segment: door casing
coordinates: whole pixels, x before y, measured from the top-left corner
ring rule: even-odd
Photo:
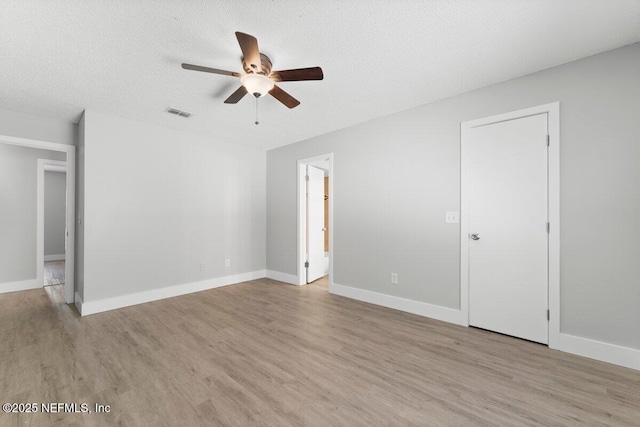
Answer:
[[[549,281],[549,348],[558,348],[558,343],[560,331],[560,216],[559,212],[560,204],[560,139],[559,118],[560,102],[556,102],[542,105],[461,123],[461,194],[460,239],[461,256],[460,263],[460,279],[461,283],[460,296],[461,323],[465,326],[469,326],[469,201],[469,154],[468,145],[470,141],[469,133],[471,129],[480,126],[546,113],[548,118],[549,145],[548,156],[548,204],[550,228],[549,237]]]

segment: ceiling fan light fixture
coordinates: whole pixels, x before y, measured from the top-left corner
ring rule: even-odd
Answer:
[[[257,98],[266,95],[274,86],[274,82],[266,76],[259,74],[247,74],[241,77],[241,83],[249,93],[253,94]]]
[[[272,71],[272,63],[269,57],[259,51],[257,39],[253,36],[240,32],[235,32],[242,54],[242,62],[244,73],[242,73],[185,63],[181,64],[183,69],[229,76],[241,78],[241,86],[224,101],[225,104],[237,104],[247,93],[251,93],[257,100],[268,93],[289,109],[297,107],[300,102],[278,86],[275,82],[286,82],[316,80],[323,80],[323,70],[319,67],[314,67]]]

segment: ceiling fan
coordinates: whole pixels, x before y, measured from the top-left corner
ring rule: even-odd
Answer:
[[[276,71],[272,71],[272,62],[268,57],[259,51],[257,39],[251,35],[236,31],[236,36],[243,54],[242,62],[244,73],[234,72],[184,63],[181,65],[184,69],[211,73],[231,76],[240,78],[241,86],[223,102],[230,104],[238,103],[247,93],[253,94],[256,99],[268,93],[290,109],[297,106],[301,103],[279,87],[276,82],[315,80],[323,80],[323,73],[321,67],[316,67]]]

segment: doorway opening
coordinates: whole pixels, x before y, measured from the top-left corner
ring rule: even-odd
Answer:
[[[36,186],[35,203],[35,242],[30,244],[35,245],[35,252],[28,256],[24,256],[19,260],[27,269],[35,264],[35,276],[26,280],[3,281],[0,285],[0,293],[42,288],[45,283],[44,272],[45,268],[44,229],[45,163],[50,171],[64,172],[65,211],[64,215],[64,252],[53,254],[59,256],[64,253],[64,283],[57,291],[56,301],[69,304],[74,302],[75,294],[74,262],[75,250],[75,161],[76,147],[71,145],[0,135],[0,145],[5,146],[16,146],[64,153],[67,161],[43,159],[37,159],[35,182]],[[63,276],[59,272],[58,277]]]
[[[332,282],[333,261],[333,153],[320,156],[299,160],[298,167],[298,284],[303,285],[315,282],[323,278],[327,278],[321,283],[328,285]]]
[[[66,280],[68,236],[67,219],[69,215],[68,209],[67,176],[67,162],[47,159],[38,159],[37,170],[37,258],[38,267],[37,274],[39,283],[45,290],[53,302],[64,302],[74,297],[73,290]]]
[[[44,170],[43,216],[43,278],[47,293],[56,301],[64,301],[66,250],[66,162],[55,163],[51,161],[45,161],[43,165]]]

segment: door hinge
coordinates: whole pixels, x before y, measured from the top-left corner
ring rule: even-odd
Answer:
[[[309,177],[307,174],[305,177],[305,181],[309,181]]]
[[[550,146],[550,135],[547,135],[546,138],[546,145],[549,146]]]
[[[546,225],[546,230],[549,235],[550,232],[550,224],[548,221]]]
[[[309,267],[309,262],[307,262],[309,261],[305,262],[304,267],[307,268]]]
[[[550,318],[550,310],[547,310],[547,319],[549,322]]]

